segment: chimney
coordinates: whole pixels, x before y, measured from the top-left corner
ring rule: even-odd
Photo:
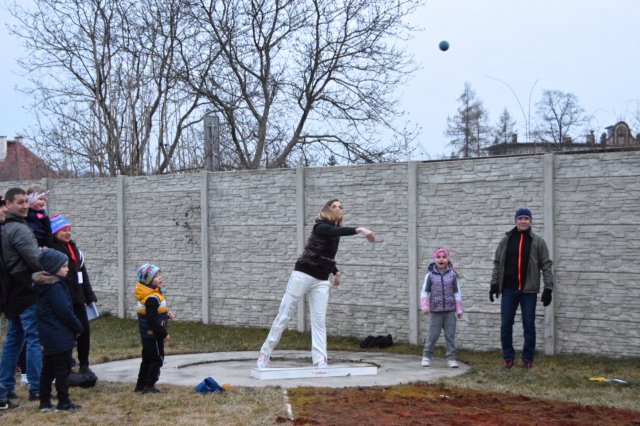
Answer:
[[[4,161],[6,159],[7,155],[7,137],[5,136],[0,136],[0,161]]]
[[[512,133],[511,138],[511,143],[517,143],[518,141],[518,137],[517,133]]]

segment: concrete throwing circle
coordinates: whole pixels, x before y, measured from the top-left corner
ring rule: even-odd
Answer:
[[[195,386],[207,377],[211,377],[221,384],[227,383],[233,386],[260,387],[268,386],[295,387],[345,387],[394,385],[422,381],[433,381],[441,377],[451,377],[465,373],[470,368],[461,362],[459,368],[449,369],[445,359],[433,359],[430,367],[420,367],[421,356],[374,352],[344,352],[332,351],[328,353],[329,367],[362,364],[378,367],[377,375],[283,379],[275,379],[263,380],[251,377],[251,370],[256,368],[256,361],[259,353],[254,351],[244,352],[226,352],[174,355],[166,356],[158,384],[170,384],[188,386]],[[136,383],[141,358],[137,358],[93,365],[91,367],[100,380],[130,383]],[[279,368],[312,366],[309,351],[277,351],[273,353],[269,367]]]

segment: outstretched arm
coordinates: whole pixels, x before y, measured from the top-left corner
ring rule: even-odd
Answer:
[[[371,242],[375,242],[375,236],[372,231],[367,228],[363,227],[345,227],[335,226],[325,222],[318,222],[314,227],[313,232],[319,235],[336,236],[346,236],[358,234],[362,234]]]
[[[362,234],[366,237],[369,242],[375,242],[375,237],[374,233],[370,230],[366,228],[362,227],[356,227],[356,233]]]

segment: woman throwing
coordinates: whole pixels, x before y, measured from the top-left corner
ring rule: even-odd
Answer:
[[[327,202],[316,217],[312,233],[309,238],[302,254],[298,259],[291,275],[277,315],[272,325],[269,333],[260,351],[260,355],[257,361],[258,368],[267,368],[272,352],[280,339],[298,302],[305,294],[309,294],[310,315],[312,336],[312,362],[318,368],[327,368],[327,363],[325,318],[328,302],[329,285],[329,274],[334,274],[333,283],[336,287],[340,285],[341,277],[334,260],[337,252],[341,236],[348,236],[358,234],[364,235],[370,243],[375,241],[374,233],[369,229],[362,227],[343,227],[343,208],[341,202],[335,198]]]

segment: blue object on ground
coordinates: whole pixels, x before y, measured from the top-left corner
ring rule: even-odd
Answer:
[[[221,386],[211,377],[207,377],[195,387],[195,391],[199,393],[204,394],[212,392],[223,392],[226,390]]]

